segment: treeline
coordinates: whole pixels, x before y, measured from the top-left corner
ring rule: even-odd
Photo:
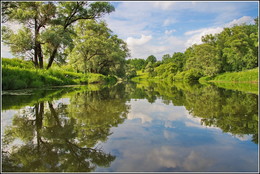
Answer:
[[[172,55],[167,54],[162,57],[162,61],[153,61],[138,59],[128,60],[128,64],[136,71],[141,70],[148,73],[149,78],[158,78],[170,81],[177,81],[181,80],[188,81],[197,80],[202,77],[213,77],[219,74],[227,72],[236,72],[253,68],[258,67],[258,18],[255,19],[255,24],[247,25],[246,24],[234,26],[230,28],[225,28],[221,33],[213,35],[211,34],[202,37],[202,44],[195,44],[186,49],[184,53],[176,52]],[[153,55],[148,57],[154,57]]]

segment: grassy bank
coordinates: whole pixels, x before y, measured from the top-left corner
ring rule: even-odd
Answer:
[[[257,94],[258,94],[258,68],[254,68],[254,69],[238,72],[223,73],[214,77],[203,77],[198,80],[202,84],[206,84],[210,83],[215,85],[221,88],[246,92]],[[174,76],[172,80],[168,78],[160,78],[160,76],[150,77],[149,77],[147,72],[137,71],[137,76],[131,79],[132,81],[143,84],[147,84],[147,85],[152,82],[162,83],[163,82],[175,83],[180,82],[188,82],[190,83],[194,81],[198,81],[191,78],[185,78],[185,73],[179,73],[175,76]],[[191,73],[192,76],[195,73]]]
[[[221,74],[217,76],[210,80],[208,81],[213,82],[229,82],[246,83],[258,83],[258,74],[259,68],[254,68],[254,69],[238,72],[229,72]]]
[[[51,86],[74,85],[82,84],[103,83],[116,82],[116,78],[109,76],[105,76],[101,74],[97,74],[89,73],[87,74],[77,73],[63,67],[53,67],[48,70],[42,69],[38,69],[34,68],[34,65],[30,62],[17,59],[8,59],[2,58],[2,89],[5,90],[26,89],[27,88],[38,88]]]
[[[212,83],[217,86],[223,88],[228,89],[235,90],[252,93],[258,94],[258,73],[259,69],[258,68],[254,68],[254,69],[238,72],[231,72],[220,74],[213,78],[205,77],[200,78],[200,83]]]

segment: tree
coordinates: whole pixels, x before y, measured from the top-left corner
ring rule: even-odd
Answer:
[[[176,64],[177,66],[178,71],[183,71],[183,67],[184,67],[186,61],[184,53],[179,52],[175,52],[172,56],[172,62]]]
[[[154,75],[154,68],[152,62],[148,62],[148,63],[145,68],[145,71],[148,72],[148,76],[151,77],[155,76]]]
[[[146,60],[147,65],[150,61],[152,64],[155,63],[157,61],[156,57],[153,55],[152,55],[148,56],[148,58]]]
[[[115,35],[113,35],[111,30],[107,26],[106,22],[100,22],[98,23],[93,20],[89,20],[87,21],[81,21],[76,25],[75,30],[76,34],[74,38],[74,47],[69,55],[69,59],[71,64],[77,69],[85,73],[89,72],[96,73],[100,73],[106,75],[110,74],[115,75],[123,76],[125,74],[124,69],[125,62],[125,58],[129,55],[128,50],[124,41],[120,39]]]
[[[221,66],[221,62],[218,56],[216,48],[206,43],[198,45],[193,45],[192,47],[192,51],[187,60],[185,67],[186,70],[192,69],[200,71],[204,76],[213,76],[220,72]]]
[[[231,71],[239,71],[247,69],[251,69],[257,67],[258,65],[258,46],[256,43],[258,42],[256,38],[254,37],[257,33],[257,28],[253,25],[242,25],[240,26],[235,26],[229,29],[224,29],[224,30],[220,35],[227,33],[229,34],[229,36],[224,43],[223,54],[224,57],[226,57],[226,63],[230,65]]]
[[[31,52],[32,52],[31,60],[33,61],[36,67],[43,68],[43,57],[49,57],[48,62],[47,69],[50,68],[55,58],[59,57],[58,54],[63,53],[65,48],[71,46],[71,38],[70,36],[73,32],[73,24],[80,20],[96,19],[101,17],[108,13],[114,11],[114,7],[107,2],[95,2],[91,3],[83,1],[85,2],[60,2],[56,3],[52,2],[15,2],[5,3],[3,13],[7,21],[12,22],[18,22],[22,24],[31,33],[27,35],[32,35],[31,42],[33,43]],[[24,50],[28,50],[27,48],[23,48],[25,44],[19,45],[20,41],[15,42],[12,38],[13,33],[11,32],[3,33],[3,39],[4,43],[9,45],[11,49],[14,54],[24,54]],[[22,47],[17,50],[12,49],[12,47]],[[22,52],[19,50],[23,50]]]
[[[171,62],[171,58],[170,54],[167,54],[163,55],[162,59],[162,63],[167,63]]]
[[[131,65],[137,70],[141,70],[145,68],[145,60],[143,59],[137,58],[133,58],[135,59],[129,59],[128,58],[127,63]]]

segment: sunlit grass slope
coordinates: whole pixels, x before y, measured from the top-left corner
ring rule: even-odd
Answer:
[[[88,74],[77,73],[63,67],[53,67],[49,70],[41,69],[36,69],[32,63],[32,62],[25,61],[17,59],[10,59],[2,58],[2,89],[5,90],[23,89],[30,88],[38,88],[50,86],[73,85],[82,84],[99,83],[104,82],[104,83],[115,79],[111,77],[107,77],[103,75],[99,74],[88,73]]]

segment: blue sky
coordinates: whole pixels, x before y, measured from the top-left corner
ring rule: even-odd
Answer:
[[[116,11],[105,17],[109,27],[121,38],[126,41],[131,52],[131,58],[142,58],[146,59],[149,55],[155,55],[159,61],[164,54],[168,54],[172,55],[175,52],[183,52],[188,47],[196,43],[201,43],[201,36],[212,33],[212,34],[221,32],[224,27],[229,27],[235,24],[248,23],[253,23],[253,19],[258,16],[258,2],[233,2],[222,1],[224,2],[187,1],[183,2],[169,1],[132,1],[110,2],[115,5]]]
[[[220,2],[204,1],[183,1],[131,1],[110,1],[115,7],[115,11],[104,18],[108,24],[108,26],[116,34],[127,43],[131,54],[131,58],[142,58],[146,59],[149,55],[155,55],[159,61],[164,54],[169,54],[171,55],[175,52],[182,52],[191,45],[197,43],[197,44],[201,43],[201,36],[212,33],[213,34],[221,32],[224,27],[229,27],[235,24],[248,23],[253,23],[253,19],[258,16],[258,2],[254,1],[249,2],[233,1],[228,2],[224,1]],[[2,45],[2,57],[12,57],[7,47]]]

